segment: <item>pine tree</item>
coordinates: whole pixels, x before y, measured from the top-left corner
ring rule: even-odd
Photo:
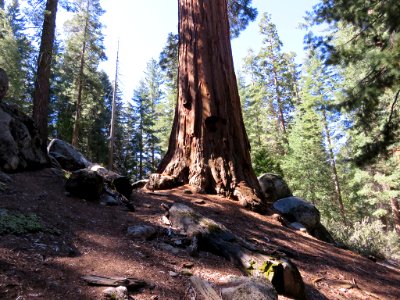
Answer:
[[[3,4],[3,8],[0,8],[0,67],[4,69],[7,73],[9,78],[9,89],[6,98],[9,101],[18,105],[23,111],[28,112],[28,108],[25,97],[25,92],[26,86],[24,80],[26,74],[25,73],[22,64],[22,57],[20,52],[18,40],[14,33],[11,21],[7,13],[4,9],[4,2]]]
[[[323,1],[315,7],[313,13],[308,17],[312,24],[329,24],[332,32],[324,36],[316,37],[309,33],[308,38],[313,47],[320,47],[327,64],[332,64],[356,70],[355,75],[344,91],[345,98],[338,104],[354,116],[353,126],[361,134],[368,133],[363,143],[358,144],[359,150],[355,159],[359,165],[366,164],[380,154],[387,152],[388,147],[398,142],[399,120],[398,102],[400,97],[400,72],[397,63],[400,59],[400,4],[398,0],[378,1],[370,1],[356,0],[354,1]],[[337,31],[342,34],[338,39]]]
[[[178,72],[178,34],[169,33],[166,44],[160,54],[159,65],[161,69],[163,77],[163,83],[165,96],[160,101],[156,107],[158,118],[156,124],[157,138],[158,136],[161,153],[161,156],[164,156],[168,148],[169,136],[171,132],[174,116],[177,98],[177,90],[178,82],[177,84]]]
[[[305,66],[304,74],[301,79],[301,88],[300,95],[301,102],[296,108],[293,126],[288,137],[289,145],[289,151],[284,161],[283,166],[284,173],[289,185],[292,189],[293,193],[318,205],[324,216],[331,216],[334,209],[332,202],[333,188],[329,163],[329,157],[325,149],[324,140],[324,123],[321,114],[318,110],[323,100],[323,95],[321,95],[319,88],[319,81],[315,77],[315,70],[314,61],[308,60]]]
[[[275,26],[271,21],[271,16],[265,13],[260,23],[260,30],[263,37],[263,44],[261,50],[256,54],[252,49],[245,59],[244,72],[250,79],[250,85],[241,84],[247,91],[242,98],[245,122],[252,148],[252,160],[257,173],[272,172],[281,174],[280,162],[286,153],[288,142],[287,136],[293,116],[294,104],[299,99],[298,90],[298,75],[297,66],[294,61],[294,54],[289,54],[285,53],[281,50],[282,44],[280,40]]]
[[[102,28],[100,21],[100,16],[104,13],[98,0],[77,0],[76,5],[77,10],[72,19],[66,23],[65,27],[67,35],[64,57],[62,59],[62,67],[65,78],[69,82],[68,89],[65,94],[65,99],[70,102],[75,102],[75,108],[72,135],[72,144],[77,145],[85,152],[90,152],[89,142],[90,138],[88,130],[92,125],[95,120],[94,116],[101,113],[105,104],[98,99],[103,99],[104,89],[101,78],[101,74],[98,70],[99,63],[106,58],[104,52]]]

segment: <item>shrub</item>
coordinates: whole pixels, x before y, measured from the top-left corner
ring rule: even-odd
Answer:
[[[16,235],[35,232],[43,231],[44,228],[39,219],[35,214],[30,214],[26,215],[19,213],[5,213],[0,215],[0,235],[5,234],[16,234]]]
[[[379,258],[394,259],[400,260],[400,239],[395,231],[385,230],[383,224],[378,220],[373,221],[368,218],[366,218],[361,221],[355,223],[352,227],[343,225],[344,224],[332,220],[325,222],[325,225],[332,234],[336,241],[344,245],[354,251],[366,256],[374,256]]]

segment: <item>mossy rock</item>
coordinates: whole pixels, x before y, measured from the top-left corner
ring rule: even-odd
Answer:
[[[20,213],[8,213],[4,214],[0,214],[0,235],[9,234],[13,234],[17,235],[29,233],[33,233],[38,232],[46,230],[45,229],[38,216],[34,214],[29,214],[25,215]]]

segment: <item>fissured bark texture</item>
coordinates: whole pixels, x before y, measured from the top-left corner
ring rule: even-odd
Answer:
[[[160,173],[176,176],[184,182],[198,187],[207,193],[215,193],[237,198],[242,205],[261,212],[265,207],[260,190],[259,184],[251,165],[250,152],[250,146],[244,126],[233,63],[230,39],[226,0],[179,0],[179,33],[180,37],[179,54],[179,70],[178,99],[173,128],[170,139],[169,149],[159,168]]]

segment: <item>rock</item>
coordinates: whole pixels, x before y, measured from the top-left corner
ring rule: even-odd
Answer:
[[[156,228],[153,227],[149,225],[136,225],[134,226],[129,226],[127,232],[128,236],[135,238],[139,238],[147,240],[150,239],[155,236],[157,232]]]
[[[334,244],[336,243],[332,236],[327,230],[320,222],[320,213],[316,207],[312,204],[300,198],[294,197],[287,197],[289,198],[284,198],[277,201],[273,204],[273,208],[276,210],[285,218],[290,222],[291,222],[290,226],[294,227],[294,228],[304,232],[305,231],[316,238],[323,241]]]
[[[292,196],[292,192],[290,190],[288,186],[282,177],[278,175],[270,173],[266,173],[258,177],[258,180],[261,188],[267,200],[273,202],[279,199],[280,199]]]
[[[98,175],[102,177],[104,181],[108,186],[110,189],[115,190],[127,198],[129,198],[132,192],[132,186],[128,177],[120,175],[120,174],[110,171],[101,166],[97,164],[93,164],[86,168],[90,171],[96,172]]]
[[[189,247],[190,254],[200,251],[207,251],[223,257],[228,260],[235,263],[242,271],[253,277],[266,278],[270,281],[279,294],[297,299],[305,299],[305,287],[300,273],[295,265],[287,258],[279,256],[270,255],[264,252],[256,245],[237,236],[231,232],[223,225],[194,211],[194,209],[182,204],[176,203],[168,211],[170,220],[174,229],[182,234],[186,234],[188,238],[191,238],[191,244]]]
[[[174,188],[180,185],[181,184],[176,177],[167,175],[157,174],[151,174],[148,183],[146,184],[146,188],[150,190],[161,190]]]
[[[175,272],[171,271],[169,271],[169,275],[172,277],[177,277],[179,274]]]
[[[132,188],[134,189],[138,189],[142,188],[147,184],[149,180],[146,179],[137,181],[136,182],[132,184]]]
[[[171,225],[171,223],[169,219],[165,216],[162,216],[161,220],[163,224],[167,225]]]
[[[205,201],[201,199],[196,199],[198,200],[191,201],[196,204],[202,205],[206,203]]]
[[[114,197],[105,193],[102,193],[100,197],[100,203],[101,205],[110,206],[118,206],[119,204],[119,200]]]
[[[88,200],[99,200],[101,194],[102,194],[104,186],[103,178],[96,173],[85,169],[72,172],[65,185],[65,189],[73,196]]]
[[[289,226],[296,230],[303,232],[307,232],[307,231],[306,227],[302,224],[298,222],[294,222],[290,224],[289,225]]]
[[[304,225],[310,233],[320,222],[320,214],[317,208],[312,204],[300,198],[296,197],[287,197],[277,201],[273,204],[273,208],[285,217],[290,222],[298,222]]]
[[[9,80],[7,74],[4,69],[0,68],[0,102],[1,102],[7,93],[9,86]]]
[[[278,296],[276,291],[270,282],[264,279],[251,277],[238,277],[234,281],[229,283],[230,287],[226,287],[221,290],[223,300],[277,300]]]
[[[0,170],[9,172],[28,169],[37,169],[45,167],[49,165],[49,160],[47,154],[42,150],[41,146],[42,144],[37,130],[32,119],[20,111],[15,107],[4,103],[0,103]]]
[[[57,139],[53,139],[49,144],[47,148],[48,154],[52,157],[60,164],[63,169],[70,171],[74,171],[88,167],[91,163],[74,147],[70,144],[64,141]]]
[[[0,182],[5,183],[10,183],[12,180],[10,176],[0,171]]]
[[[322,224],[318,224],[310,233],[311,235],[320,240],[327,242],[327,243],[336,244],[336,242],[332,236],[328,231]]]
[[[120,300],[128,300],[128,289],[124,286],[120,286],[115,288],[113,287],[108,288],[103,291],[103,296],[104,294],[105,299]]]
[[[164,243],[160,243],[159,246],[161,249],[172,253],[174,254],[178,254],[180,252],[179,249],[168,244]]]

